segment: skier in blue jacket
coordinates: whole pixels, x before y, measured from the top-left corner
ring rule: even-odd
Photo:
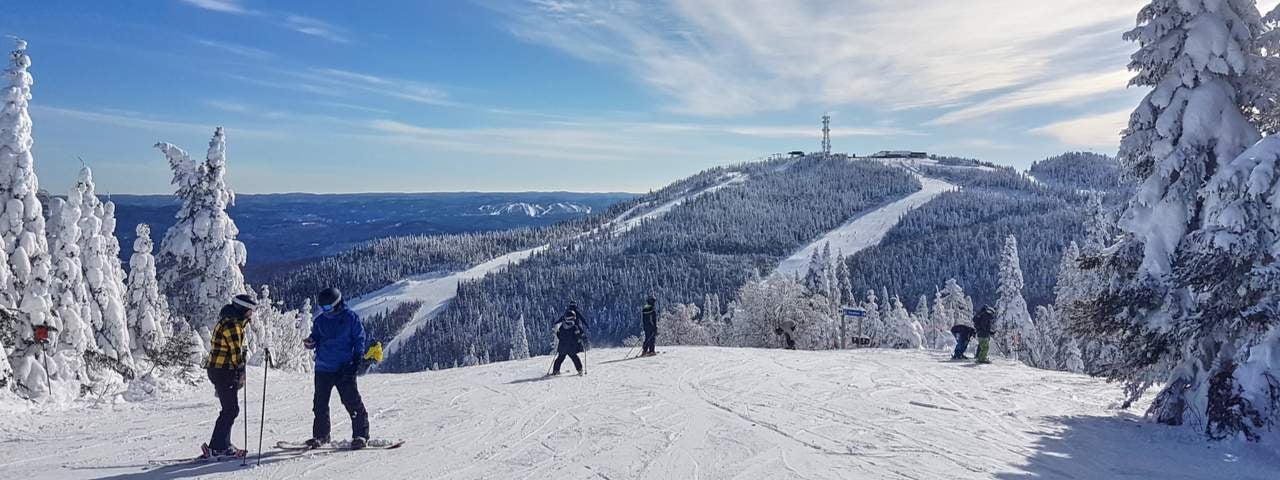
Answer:
[[[306,348],[315,350],[315,390],[313,400],[314,419],[311,439],[306,441],[307,447],[318,448],[330,441],[329,403],[332,391],[336,386],[343,406],[351,417],[352,435],[351,449],[360,449],[366,447],[369,436],[369,425],[368,416],[357,387],[356,374],[363,360],[381,361],[381,345],[376,342],[369,346],[363,325],[357,314],[346,307],[340,291],[334,287],[319,292],[317,303],[322,312],[314,319],[310,336],[303,340]]]

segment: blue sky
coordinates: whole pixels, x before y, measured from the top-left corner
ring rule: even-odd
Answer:
[[[1061,151],[1083,149],[1114,153],[1122,123],[1143,92],[1126,88],[1125,63],[1134,46],[1119,38],[1132,24],[1141,0],[910,0],[850,0],[835,2],[767,0],[298,1],[222,0],[78,1],[14,2],[0,18],[0,32],[28,40],[35,82],[32,112],[40,186],[58,192],[70,187],[81,159],[94,167],[101,192],[169,193],[167,163],[151,146],[162,139],[202,156],[214,125],[227,128],[230,182],[240,192],[493,191],[553,190],[642,192],[711,166],[753,160],[775,152],[818,149],[818,117],[832,111],[834,150],[861,153],[885,149],[910,149],[973,157],[1021,167]]]

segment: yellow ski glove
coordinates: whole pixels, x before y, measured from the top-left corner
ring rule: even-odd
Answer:
[[[368,349],[364,355],[363,359],[367,360],[371,360],[375,362],[381,362],[383,359],[382,343],[378,342],[374,342]]]

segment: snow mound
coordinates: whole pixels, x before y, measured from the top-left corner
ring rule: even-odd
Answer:
[[[676,347],[650,359],[623,359],[626,350],[593,350],[586,355],[588,375],[544,379],[549,357],[432,372],[361,377],[361,388],[376,438],[407,439],[405,448],[386,451],[286,453],[267,448],[260,466],[242,469],[236,461],[208,465],[148,466],[148,460],[188,457],[208,438],[217,403],[206,388],[166,402],[129,403],[49,415],[6,416],[0,426],[6,445],[0,452],[0,468],[8,479],[284,478],[779,479],[903,479],[1192,478],[1271,479],[1280,454],[1263,446],[1228,442],[1208,445],[1181,430],[1147,424],[1112,410],[1119,388],[1081,375],[1038,370],[1002,362],[985,366],[948,362],[936,352],[875,350],[806,352],[776,350]],[[272,371],[264,443],[307,438],[311,429],[310,377]],[[251,439],[258,428],[262,371],[250,369]],[[350,424],[333,398],[334,435],[345,434]],[[242,445],[242,424],[235,425],[235,442]]]

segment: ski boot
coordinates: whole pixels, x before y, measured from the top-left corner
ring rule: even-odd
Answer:
[[[319,448],[329,443],[329,438],[313,438],[305,441],[304,443],[308,448],[313,449]]]
[[[366,448],[368,444],[368,439],[361,437],[356,437],[351,440],[350,447],[351,450],[358,450]]]

